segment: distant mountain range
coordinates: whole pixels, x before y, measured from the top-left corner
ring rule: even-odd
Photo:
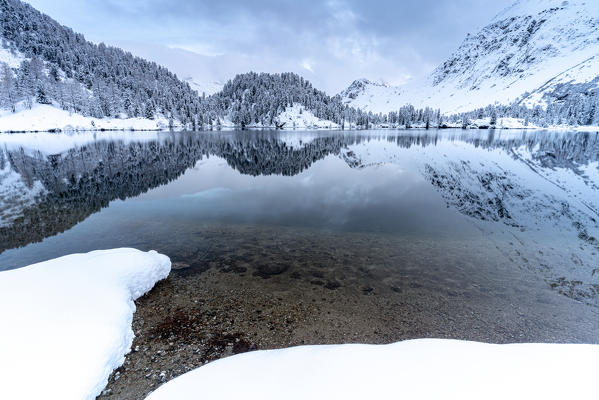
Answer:
[[[0,0],[0,131],[67,129],[163,129],[170,126],[191,129],[230,127],[269,127],[328,128],[385,126],[394,127],[509,127],[599,124],[599,1],[522,0],[503,11],[478,33],[467,37],[457,51],[425,80],[395,87],[362,79],[356,81],[340,95],[331,96],[313,87],[308,81],[293,73],[273,74],[248,73],[239,75],[226,83],[203,80],[188,67],[180,77],[155,62],[150,62],[117,48],[89,42],[83,37],[19,0]]]
[[[490,23],[477,33],[468,35],[459,48],[426,79],[397,87],[387,86],[365,80],[357,80],[341,94],[345,104],[370,111],[388,113],[408,103],[421,108],[427,106],[439,108],[445,113],[467,112],[496,103],[506,105],[515,103],[533,107],[537,105],[545,106],[570,96],[588,95],[599,88],[599,1],[589,0],[519,0],[496,16]]]

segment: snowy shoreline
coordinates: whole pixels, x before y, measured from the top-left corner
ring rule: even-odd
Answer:
[[[412,398],[434,399],[443,397],[464,399],[546,398],[585,397],[594,392],[594,366],[599,360],[599,346],[587,344],[498,344],[442,339],[414,339],[384,345],[350,344],[304,346],[248,352],[216,360],[164,383],[148,396],[148,400],[174,399],[178,400],[195,399],[199,393],[211,398],[280,399],[329,398],[360,399],[365,397],[386,398],[396,395],[398,390]],[[146,253],[133,249],[114,249],[66,256],[18,269],[0,273],[0,301],[6,306],[0,309],[0,317],[5,327],[0,333],[0,353],[4,356],[0,371],[7,383],[0,386],[0,398],[95,399],[105,387],[112,372],[122,365],[133,344],[132,318],[136,308],[134,301],[152,289],[156,283],[169,275],[171,267],[169,258],[152,251]],[[430,385],[431,379],[438,384]]]
[[[429,128],[421,127],[396,127],[376,126],[368,129],[352,127],[353,128],[327,127],[310,127],[278,128],[275,126],[247,126],[245,127],[225,126],[218,128],[196,130],[192,132],[217,132],[221,131],[225,132],[242,130],[253,131],[272,131],[274,130],[282,132],[307,131],[352,131],[356,130],[361,131],[374,131],[378,130],[391,131],[418,130],[459,130],[500,131],[519,130],[533,132],[551,131],[589,133],[595,132],[599,133],[599,126],[584,126],[572,127],[566,126],[544,127],[506,127],[498,128],[486,127],[482,128],[472,127],[465,128],[457,127],[433,127]],[[183,132],[188,130],[182,127],[178,127],[173,129],[163,128],[144,129],[130,128],[100,128],[92,129],[88,128],[78,129],[67,129],[53,128],[45,130],[16,130],[0,131],[0,134],[8,134],[63,133],[110,132]]]
[[[132,320],[136,307],[134,301],[152,288],[156,282],[167,277],[171,266],[169,258],[154,251],[146,252],[125,248],[70,255],[21,268],[0,273],[0,319],[3,325],[0,335],[0,353],[2,357],[0,368],[3,383],[0,387],[0,399],[95,399],[106,385],[111,372],[122,365],[133,341]]]
[[[73,113],[48,105],[37,105],[31,109],[25,109],[16,113],[0,112],[0,133],[12,134],[19,133],[41,133],[45,132],[54,133],[87,132],[129,132],[136,131],[143,132],[180,131],[189,130],[190,126],[185,126],[176,121],[170,121],[162,116],[153,120],[141,118],[93,118]],[[299,130],[387,130],[426,129],[425,125],[406,126],[394,124],[373,124],[368,128],[354,126],[350,125],[343,127],[333,122],[317,118],[310,112],[299,106],[294,106],[289,108],[280,115],[277,124],[269,125],[251,124],[244,127],[233,124],[229,119],[211,126],[205,125],[197,132],[208,131],[251,130],[276,130],[288,131]],[[563,125],[544,127],[527,124],[523,119],[509,118],[499,118],[495,127],[490,124],[490,118],[469,121],[467,126],[463,128],[462,123],[445,123],[438,127],[430,125],[429,129],[461,129],[498,130],[559,131],[599,132],[599,126],[571,126]]]

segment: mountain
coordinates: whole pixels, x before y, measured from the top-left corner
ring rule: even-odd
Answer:
[[[533,107],[537,105],[545,107],[554,102],[563,100],[569,96],[585,95],[599,87],[599,2],[586,0],[520,0],[501,12],[486,26],[476,34],[469,34],[456,51],[424,80],[397,87],[388,87],[356,80],[342,95],[345,104],[376,112],[390,112],[408,103],[418,107],[438,107],[445,113],[452,113],[469,111],[496,103],[505,105],[515,103]]]
[[[343,104],[339,96],[332,97],[313,87],[311,83],[295,73],[284,73],[278,74],[249,72],[251,73],[241,74],[226,83],[221,91],[207,98],[202,104],[202,116],[209,119],[201,121],[211,125],[216,122],[221,124],[245,127],[297,127],[334,128],[352,125],[368,126],[369,121],[376,120],[372,115],[349,107]]]
[[[386,113],[392,111],[398,111],[394,99],[400,96],[401,92],[400,88],[386,85],[379,83],[373,82],[367,79],[363,79],[356,80],[345,90],[340,95],[343,100],[344,104],[370,110],[377,112],[382,112]]]
[[[351,109],[342,104],[339,97],[332,97],[314,88],[308,81],[293,73],[273,74],[241,74],[222,86],[220,82],[201,83],[197,75],[201,68],[191,67],[184,69],[181,65],[187,60],[197,60],[191,53],[176,49],[164,50],[165,57],[174,54],[181,56],[183,60],[169,63],[191,75],[183,75],[183,80],[163,66],[135,56],[118,48],[89,42],[83,37],[19,0],[0,0],[0,131],[139,129],[161,129],[176,125],[192,129],[207,127],[263,127],[338,128],[346,124],[368,126],[375,118],[361,111]],[[201,97],[192,87],[202,89]],[[207,68],[205,76],[215,76]],[[216,93],[206,97],[206,91]]]
[[[235,75],[231,70],[235,62],[224,55],[210,56],[199,54],[183,49],[170,47],[156,43],[142,43],[137,41],[125,40],[117,40],[110,43],[131,53],[146,60],[154,62],[165,67],[170,71],[174,73],[200,95],[211,95],[220,91],[224,85],[225,82]]]

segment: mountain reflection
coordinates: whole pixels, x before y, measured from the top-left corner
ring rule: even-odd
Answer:
[[[349,146],[372,141],[384,141],[399,148],[408,149],[435,146],[442,142],[462,142],[491,151],[501,149],[515,155],[514,150],[524,147],[541,166],[548,168],[567,168],[579,173],[578,167],[599,160],[599,134],[595,133],[516,132],[440,131],[408,131],[404,132],[361,133],[357,132],[316,134],[304,136],[293,133],[246,132],[214,134],[180,133],[161,134],[152,140],[97,139],[56,154],[47,154],[43,148],[29,149],[25,146],[5,146],[0,153],[0,252],[39,241],[67,230],[108,205],[113,200],[130,198],[175,180],[205,157],[216,156],[225,160],[230,167],[246,175],[275,175],[294,176],[330,155],[340,156],[352,168],[362,167],[360,160],[352,156]],[[14,190],[15,179],[20,179],[21,191]]]

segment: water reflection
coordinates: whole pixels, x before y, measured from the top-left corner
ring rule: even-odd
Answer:
[[[233,226],[256,237],[261,229],[292,229],[334,234],[338,232],[389,235],[415,241],[422,239],[433,243],[451,239],[498,252],[497,259],[540,274],[545,282],[565,296],[592,303],[599,293],[598,236],[599,134],[583,133],[490,131],[389,131],[381,132],[250,132],[110,135],[4,136],[0,161],[0,269],[12,268],[71,252],[118,246],[153,247],[172,255],[183,254],[207,245],[197,242],[197,233],[225,231]],[[472,249],[462,249],[459,256],[467,260]]]
[[[490,133],[486,135],[467,132],[432,132],[412,133],[336,134],[321,136],[314,134],[294,135],[295,143],[288,144],[280,135],[273,133],[205,134],[165,134],[148,141],[102,140],[101,138],[56,154],[45,154],[44,147],[26,150],[16,143],[0,152],[0,170],[4,171],[1,203],[0,251],[26,245],[67,230],[93,213],[107,206],[113,200],[134,197],[151,189],[174,181],[200,160],[210,156],[222,157],[229,166],[245,175],[255,176],[266,175],[294,176],[330,155],[340,156],[350,167],[363,167],[348,147],[360,143],[383,140],[400,148],[436,146],[440,141],[458,141],[472,144],[475,148],[502,149],[510,153],[521,147],[528,149],[541,166],[568,168],[579,174],[579,167],[596,161],[599,156],[598,134],[522,133]],[[6,188],[14,179],[15,172],[25,186],[21,198]],[[37,181],[44,187],[44,194],[33,190]],[[365,180],[377,179],[378,174],[372,173]],[[342,202],[345,197],[342,192],[335,200]]]

